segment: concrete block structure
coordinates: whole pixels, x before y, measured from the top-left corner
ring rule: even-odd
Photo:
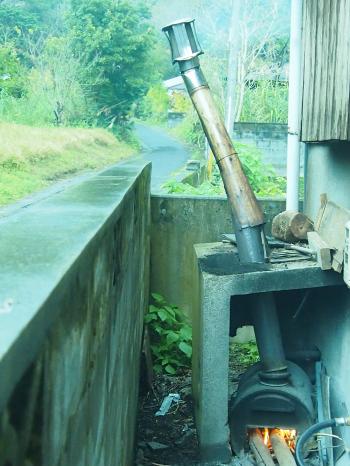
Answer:
[[[221,243],[195,244],[195,265],[197,280],[194,292],[195,300],[193,307],[193,391],[195,404],[195,418],[203,461],[215,461],[228,462],[231,457],[229,442],[229,349],[230,323],[240,311],[240,305],[236,298],[254,293],[275,292],[287,292],[295,290],[299,293],[303,290],[330,288],[343,289],[344,285],[341,276],[331,271],[323,271],[312,261],[305,261],[262,265],[261,267],[240,265],[236,250],[232,245]],[[284,313],[288,315],[285,303],[279,311],[279,317],[283,327]],[[287,318],[284,324],[285,332],[291,334],[291,323]],[[289,335],[288,343],[299,343],[302,338],[297,342]]]

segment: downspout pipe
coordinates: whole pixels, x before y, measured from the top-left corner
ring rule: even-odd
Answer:
[[[287,151],[287,181],[286,210],[299,212],[299,188],[300,166],[300,110],[302,78],[301,74],[302,52],[302,18],[303,0],[292,0],[291,5],[290,40],[289,88],[288,103],[288,128]]]

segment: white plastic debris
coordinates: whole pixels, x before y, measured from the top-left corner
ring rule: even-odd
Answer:
[[[155,416],[163,416],[167,414],[173,402],[178,403],[180,400],[180,395],[177,393],[170,393],[169,395],[164,398],[161,405],[159,410],[156,412]]]
[[[9,298],[6,298],[2,304],[0,304],[0,314],[9,314],[12,310],[14,302],[13,299]]]

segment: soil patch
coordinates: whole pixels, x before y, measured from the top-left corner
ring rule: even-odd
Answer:
[[[180,376],[174,376],[160,375],[156,376],[153,385],[153,389],[141,395],[140,400],[138,427],[137,450],[135,466],[160,466],[194,465],[199,464],[199,451],[193,416],[193,404],[191,392],[191,372],[189,371]],[[180,401],[173,404],[165,416],[156,416],[164,398],[171,393],[176,393],[180,395]]]

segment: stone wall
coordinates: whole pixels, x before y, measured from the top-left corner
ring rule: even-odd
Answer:
[[[220,197],[189,196],[175,195],[152,195],[151,202],[152,219],[151,234],[151,281],[150,285],[151,291],[162,294],[168,301],[182,307],[190,316],[193,288],[193,278],[194,244],[218,241],[223,233],[233,233],[231,216],[227,200],[224,196]],[[265,233],[270,234],[272,218],[285,209],[285,201],[281,199],[269,200],[260,200],[265,213],[266,223]]]
[[[261,151],[263,160],[265,163],[270,164],[274,167],[279,175],[286,176],[287,146],[287,125],[283,124],[239,122],[235,124],[233,136],[233,141],[238,141],[242,143],[251,144],[255,146]],[[301,175],[303,172],[303,149],[301,152]]]
[[[0,466],[131,466],[133,462],[135,425],[138,402],[139,369],[144,313],[148,300],[149,264],[149,193],[150,167],[139,162],[127,162],[103,172],[2,220],[0,250],[1,263],[0,316],[0,372],[2,383],[0,391]]]

